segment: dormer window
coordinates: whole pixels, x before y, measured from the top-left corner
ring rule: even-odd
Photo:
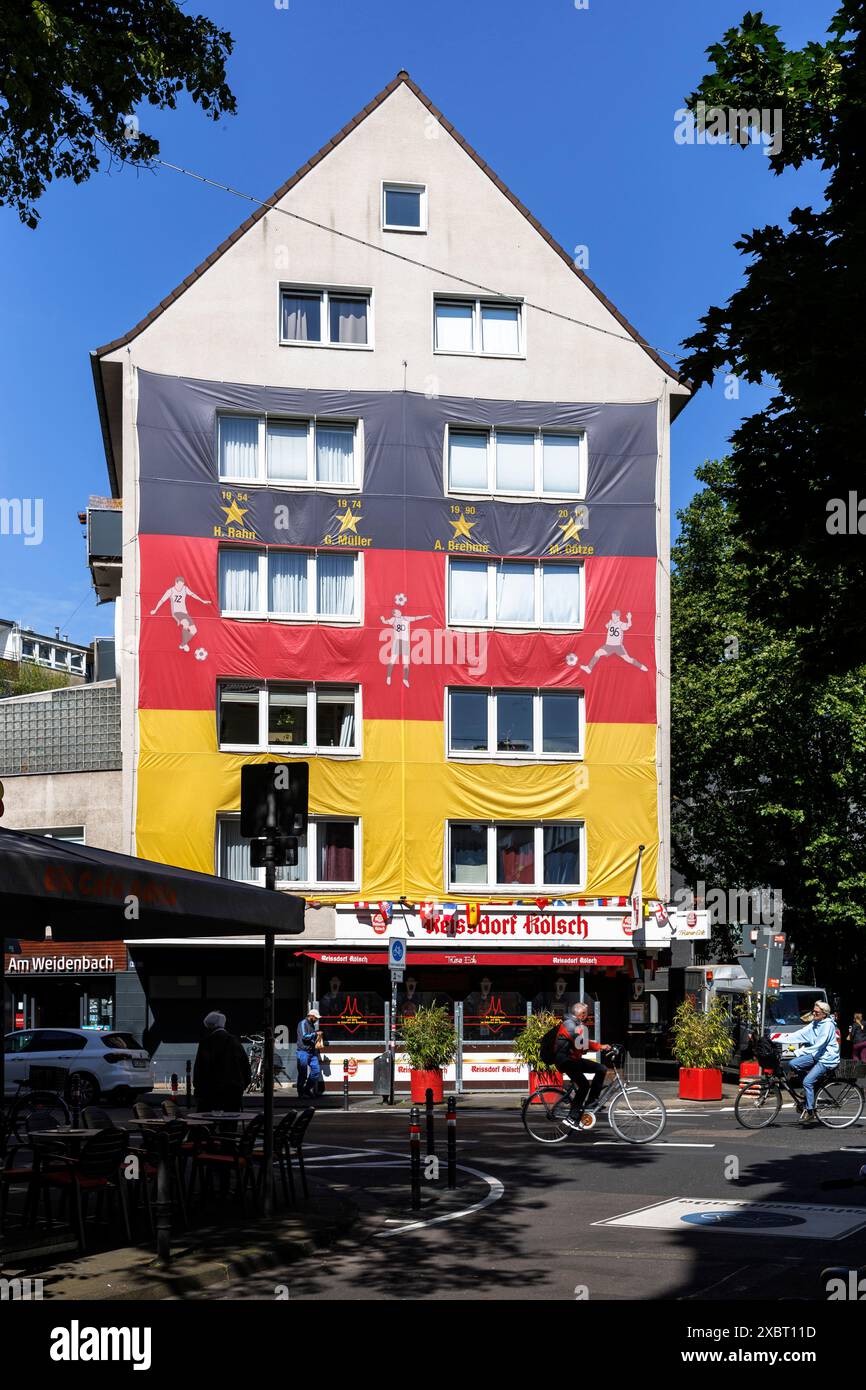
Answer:
[[[427,191],[425,185],[411,184],[384,183],[382,198],[382,230],[390,231],[423,233],[427,231]]]

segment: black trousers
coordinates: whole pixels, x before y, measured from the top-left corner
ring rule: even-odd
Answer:
[[[587,1101],[591,1102],[597,1099],[603,1088],[607,1068],[585,1057],[579,1060],[567,1060],[557,1063],[560,1071],[569,1077],[575,1088],[571,1112],[572,1116],[579,1117]],[[592,1080],[587,1080],[586,1074],[590,1074]]]

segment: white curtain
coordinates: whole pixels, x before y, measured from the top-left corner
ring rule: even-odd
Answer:
[[[488,571],[486,562],[452,561],[450,567],[450,620],[467,622],[487,620],[488,615]]]
[[[219,555],[220,599],[221,610],[232,612],[258,612],[260,607],[259,586],[259,552],[242,550],[221,550]]]
[[[316,425],[317,475],[318,482],[354,484],[354,426],[330,426]]]
[[[576,565],[547,564],[542,566],[543,600],[543,619],[545,623],[566,626],[578,626],[580,621],[580,567]]]
[[[218,422],[219,442],[219,474],[220,478],[253,479],[258,475],[258,452],[259,420],[254,417],[232,416],[221,415]]]
[[[255,880],[257,872],[250,867],[250,842],[240,836],[240,820],[223,819],[219,825],[220,859],[220,876],[230,879],[245,881]]]
[[[321,300],[319,296],[299,296],[284,293],[282,300],[283,319],[282,328],[282,335],[285,340],[317,342],[321,341]]]
[[[341,300],[330,297],[330,339],[332,343],[367,344],[367,300]]]
[[[519,333],[519,310],[515,307],[502,308],[482,305],[481,311],[482,331],[482,351],[487,353],[516,354],[520,352]]]
[[[270,551],[268,558],[269,600],[268,606],[270,613],[303,614],[308,613],[308,557],[306,552]]]
[[[473,352],[473,323],[474,309],[471,304],[459,304],[440,302],[435,305],[435,333],[437,350]]]
[[[535,599],[534,566],[530,564],[500,563],[497,568],[497,621],[533,624],[535,618]]]
[[[297,836],[297,864],[293,866],[287,866],[277,869],[276,878],[289,882],[308,882],[308,844],[307,835]]]
[[[354,747],[355,737],[354,692],[346,689],[328,690],[319,688],[317,692],[317,744],[323,745],[322,731],[326,728],[330,728],[333,721],[329,716],[332,711],[323,707],[339,707],[338,746],[345,748]]]
[[[304,422],[269,422],[267,429],[267,467],[268,477],[275,480],[305,481],[308,471],[307,459],[308,425]]]
[[[564,493],[575,496],[580,495],[580,440],[573,436],[545,434],[543,436],[543,491],[548,492]]]
[[[353,616],[355,611],[355,557],[319,553],[317,557],[317,612],[321,615]]]
[[[451,826],[451,880],[454,885],[463,884],[485,884],[488,878],[487,853],[487,827],[482,825]]]
[[[449,484],[451,488],[471,490],[486,490],[488,485],[488,436],[484,434],[449,431]]]
[[[534,440],[531,435],[499,432],[496,437],[496,490],[511,492],[528,492],[534,489]]]

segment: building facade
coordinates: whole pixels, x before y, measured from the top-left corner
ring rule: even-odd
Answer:
[[[640,845],[645,899],[668,899],[669,427],[689,391],[409,79],[402,73],[133,330],[94,353],[94,372],[113,493],[124,500],[118,661],[122,694],[124,848],[141,856],[244,879],[258,879],[238,826],[241,766],[288,757],[310,763],[310,827],[279,883],[307,897],[307,932],[278,949],[288,1032],[308,999],[318,999],[337,1066],[348,1055],[361,1085],[390,1021],[385,949],[391,922],[406,926],[410,958],[398,1009],[437,999],[452,1006],[478,1079],[505,1083],[516,1072],[508,1045],[529,1009],[586,995],[624,1031],[645,969],[626,910]],[[241,943],[138,945],[157,1029],[169,1048],[217,998],[251,1028],[257,974],[233,971]],[[670,927],[638,927],[653,959],[670,943]]]

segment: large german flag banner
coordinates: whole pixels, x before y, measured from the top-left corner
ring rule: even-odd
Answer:
[[[292,744],[229,751],[220,746],[220,700],[273,683],[358,689],[357,720],[346,746],[310,756],[311,815],[358,818],[361,829],[355,882],[346,892],[315,892],[339,900],[426,900],[461,894],[445,880],[447,822],[582,822],[586,830],[580,892],[594,897],[628,893],[637,844],[645,844],[644,893],[654,895],[659,845],[656,686],[658,440],[656,404],[600,405],[496,401],[389,393],[303,391],[188,380],[140,372],[137,414],[139,457],[139,663],[136,837],[139,855],[207,872],[219,867],[215,836],[218,817],[239,810],[241,764],[294,755]],[[581,760],[463,756],[446,748],[449,690],[582,692],[585,725]],[[559,444],[576,460],[575,441],[584,453],[580,497],[519,497],[529,467],[557,469]],[[497,482],[499,467],[512,469],[506,501]]]

